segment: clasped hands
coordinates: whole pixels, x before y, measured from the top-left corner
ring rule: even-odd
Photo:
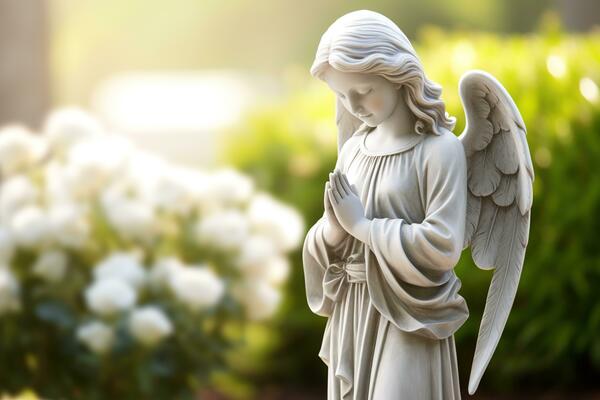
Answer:
[[[325,215],[327,219],[327,224],[325,228],[325,238],[329,245],[338,245],[348,233],[366,244],[368,238],[370,221],[365,215],[364,207],[361,202],[356,187],[350,184],[345,174],[338,170],[333,171],[335,172],[329,174],[329,181],[325,183],[324,200]]]

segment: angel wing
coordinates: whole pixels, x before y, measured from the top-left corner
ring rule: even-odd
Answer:
[[[338,155],[341,150],[344,144],[358,129],[362,125],[362,121],[355,117],[349,112],[345,108],[341,101],[336,98],[336,122],[338,129]]]
[[[466,226],[464,248],[470,244],[474,262],[480,269],[494,269],[479,332],[468,388],[470,395],[475,392],[500,338],[514,300],[520,277],[529,234],[530,214],[533,199],[532,186],[534,175],[530,154],[525,135],[526,129],[518,109],[505,89],[494,77],[482,71],[470,71],[461,78],[459,85],[461,100],[465,109],[467,126],[459,138],[463,144],[467,158],[468,176],[468,193]]]

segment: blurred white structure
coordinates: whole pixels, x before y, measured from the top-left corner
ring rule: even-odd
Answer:
[[[209,166],[214,163],[216,154],[217,136],[220,132],[238,122],[246,110],[259,104],[271,102],[278,96],[280,89],[274,79],[240,72],[219,70],[199,72],[162,72],[154,73],[144,72],[123,74],[103,82],[93,94],[92,105],[93,110],[112,130],[125,134],[141,147],[158,153],[175,162],[196,166]]]

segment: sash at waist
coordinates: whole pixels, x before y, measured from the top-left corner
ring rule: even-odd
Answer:
[[[323,281],[324,294],[335,302],[339,301],[345,294],[349,283],[357,283],[366,282],[366,271],[364,261],[360,260],[358,255],[352,255],[346,260],[330,264],[325,273]]]
[[[345,265],[345,271],[347,275],[348,282],[355,283],[366,282],[366,271],[364,263],[353,263]]]

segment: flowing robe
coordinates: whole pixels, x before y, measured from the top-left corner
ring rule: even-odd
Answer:
[[[465,301],[458,293],[460,282],[453,269],[459,258],[463,247],[467,194],[467,164],[462,144],[451,132],[410,136],[398,147],[390,151],[376,153],[368,150],[364,142],[369,130],[360,128],[342,147],[336,167],[342,170],[356,187],[367,217],[371,220],[368,241],[364,243],[349,235],[338,246],[330,247],[324,239],[325,216],[318,220],[308,233],[303,247],[303,260],[307,299],[311,311],[328,319],[319,356],[328,367],[328,400],[459,399],[460,395],[454,339],[453,334],[469,316]]]

